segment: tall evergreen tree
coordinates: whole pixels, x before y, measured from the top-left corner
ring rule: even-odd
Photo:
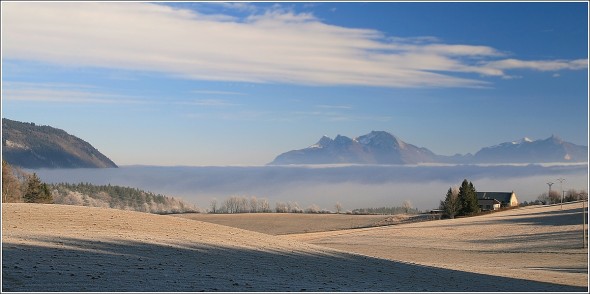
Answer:
[[[24,202],[31,203],[52,203],[52,197],[48,187],[45,183],[42,183],[38,176],[34,173],[27,179],[26,189],[25,193],[23,197]]]
[[[459,201],[458,195],[458,191],[457,190],[450,187],[447,193],[444,201],[441,201],[440,208],[446,216],[447,216],[452,219],[460,212],[461,208],[461,204]]]
[[[479,208],[477,196],[475,188],[472,183],[467,181],[465,178],[459,189],[459,193],[458,198],[461,206],[460,215],[468,215],[479,212]]]

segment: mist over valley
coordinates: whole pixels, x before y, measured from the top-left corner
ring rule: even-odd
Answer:
[[[414,207],[423,210],[437,208],[449,187],[459,185],[463,179],[470,179],[478,191],[515,191],[520,201],[532,201],[548,189],[546,183],[561,177],[566,179],[563,184],[563,189],[586,189],[588,182],[587,164],[541,164],[516,165],[343,165],[321,166],[234,166],[202,167],[124,166],[114,169],[38,169],[29,171],[37,173],[42,180],[51,183],[67,182],[72,183],[86,182],[99,185],[115,185],[135,187],[170,196],[180,197],[206,210],[213,199],[221,200],[233,196],[253,196],[269,199],[273,208],[275,202],[295,201],[303,208],[315,204],[332,211],[336,202],[340,202],[345,210],[365,207],[400,206],[404,200],[410,200]],[[558,185],[552,189],[561,189]]]

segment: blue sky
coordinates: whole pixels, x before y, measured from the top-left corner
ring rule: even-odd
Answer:
[[[387,131],[405,141],[444,155],[473,153],[484,147],[525,137],[543,139],[555,134],[575,144],[588,145],[588,4],[584,2],[554,3],[321,3],[149,3],[145,2],[109,3],[34,3],[2,2],[2,117],[61,128],[89,142],[120,165],[264,165],[283,152],[312,145],[323,135],[356,137],[377,129]]]

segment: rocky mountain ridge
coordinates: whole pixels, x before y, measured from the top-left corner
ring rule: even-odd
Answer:
[[[492,146],[483,148],[474,154],[446,156],[436,154],[426,148],[407,143],[386,131],[373,131],[368,134],[354,138],[338,135],[333,139],[324,135],[316,144],[303,149],[288,151],[277,156],[269,165],[312,164],[407,164],[430,163],[454,163],[459,164],[482,163],[535,163],[558,162],[588,162],[588,146],[582,146],[567,142],[555,136],[542,140],[532,140],[526,137],[519,141],[507,142]]]

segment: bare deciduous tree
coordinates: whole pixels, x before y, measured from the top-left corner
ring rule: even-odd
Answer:
[[[407,214],[412,207],[412,204],[410,200],[405,200],[402,205],[403,208],[405,213]]]
[[[340,202],[336,202],[335,207],[337,214],[340,214],[342,210],[342,204],[341,206]]]
[[[256,196],[251,196],[250,201],[250,211],[251,213],[255,213],[259,212],[259,208],[258,199],[257,200]]]
[[[288,212],[288,205],[283,202],[277,202],[275,205],[275,211],[278,213],[284,213]]]
[[[321,210],[319,206],[315,204],[313,204],[309,206],[305,211],[307,213],[319,213]]]
[[[17,175],[15,175],[15,171],[6,161],[2,160],[2,202],[22,202],[23,186],[24,180],[21,181]]]
[[[211,200],[210,205],[210,212],[216,214],[214,213],[218,213],[217,206],[217,199],[215,198]]]
[[[271,212],[270,205],[267,199],[260,199],[259,203],[260,207],[260,211],[266,213]]]

